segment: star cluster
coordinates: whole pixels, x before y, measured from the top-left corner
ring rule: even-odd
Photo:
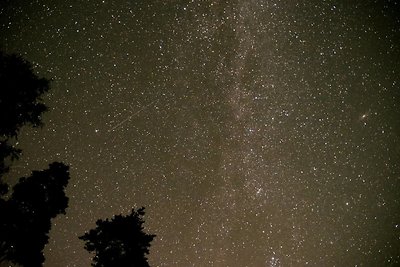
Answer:
[[[60,160],[71,166],[71,180],[67,190],[70,201],[66,215],[54,219],[50,240],[45,253],[45,266],[89,266],[91,258],[77,237],[92,227],[97,219],[128,212],[134,207],[146,206],[146,229],[157,236],[152,244],[149,259],[151,266],[393,266],[400,264],[400,96],[399,83],[400,31],[399,6],[396,1],[176,1],[39,1],[7,1],[0,9],[0,49],[20,54],[33,63],[39,75],[53,79],[52,88],[45,101],[51,110],[43,117],[45,125],[42,129],[23,129],[17,145],[25,152],[6,178],[11,182],[34,169],[44,168],[51,161]]]

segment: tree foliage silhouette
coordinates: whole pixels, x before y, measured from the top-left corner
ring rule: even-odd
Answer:
[[[142,207],[136,211],[133,208],[130,215],[124,216],[120,215],[114,216],[112,220],[98,220],[96,223],[97,227],[93,229],[78,238],[85,241],[85,249],[96,254],[93,259],[92,266],[99,267],[109,267],[114,266],[129,267],[145,267],[149,266],[146,256],[149,252],[150,243],[155,236],[144,232],[143,223],[144,208]]]
[[[33,72],[31,64],[20,57],[15,55],[6,55],[0,51],[0,160],[0,263],[9,262],[23,266],[41,266],[44,261],[43,249],[49,238],[48,234],[51,228],[51,219],[64,212],[69,202],[64,192],[69,180],[69,167],[61,163],[55,162],[50,164],[48,169],[41,171],[33,171],[31,176],[20,179],[8,196],[8,185],[4,183],[2,177],[8,170],[12,160],[18,159],[21,150],[15,148],[12,142],[16,139],[21,128],[25,125],[36,127],[42,125],[42,115],[47,109],[41,98],[43,94],[49,90],[49,81],[44,78],[38,78]]]
[[[0,51],[0,84],[1,88],[0,93],[0,175],[6,172],[9,166],[6,162],[7,158],[12,160],[17,158],[20,150],[14,148],[9,142],[11,138],[16,138],[22,126],[27,125],[35,127],[42,125],[42,113],[48,110],[40,97],[49,90],[49,79],[41,78],[34,74],[30,63],[17,55],[7,55]]]
[[[42,251],[49,238],[48,234],[51,228],[51,219],[62,213],[65,214],[65,210],[68,205],[68,199],[65,195],[64,191],[68,183],[69,177],[69,167],[61,163],[55,162],[50,164],[48,169],[41,171],[33,171],[31,176],[27,178],[21,178],[19,182],[13,187],[13,192],[11,196],[8,200],[1,200],[0,211],[2,218],[0,221],[0,229],[1,233],[0,242],[0,262],[4,259],[23,266],[41,266],[44,261],[44,257]]]

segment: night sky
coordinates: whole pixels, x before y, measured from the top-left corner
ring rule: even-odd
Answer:
[[[43,116],[45,126],[39,129],[23,128],[17,145],[24,152],[5,179],[11,183],[35,169],[44,169],[52,161],[62,161],[71,166],[71,179],[66,192],[70,200],[66,215],[54,219],[49,242],[45,249],[46,267],[88,267],[92,258],[77,237],[95,226],[95,220],[129,213],[133,207],[146,206],[146,231],[157,235],[150,249],[149,263],[154,266],[400,266],[400,21],[398,1],[381,0],[337,1],[324,0],[284,1],[239,0],[235,1],[126,1],[95,0],[81,1],[22,0],[0,2],[0,48],[8,53],[18,53],[33,64],[38,75],[53,79],[50,91],[43,100],[52,109]]]

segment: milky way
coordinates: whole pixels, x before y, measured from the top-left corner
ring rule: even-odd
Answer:
[[[51,161],[62,161],[71,166],[71,179],[67,191],[70,200],[66,215],[54,219],[50,240],[45,250],[46,266],[89,266],[91,258],[77,237],[94,226],[97,219],[128,213],[132,207],[146,206],[146,231],[157,235],[151,246],[149,260],[151,266],[394,266],[400,264],[400,96],[399,82],[400,34],[399,5],[393,1],[130,1],[36,1],[5,1],[0,8],[0,48],[9,53],[19,53],[34,64],[35,70],[42,76],[53,79],[51,92],[44,99],[50,110],[43,118],[45,125],[42,129],[23,128],[18,145],[25,152],[6,178],[10,183],[34,169],[44,169]]]

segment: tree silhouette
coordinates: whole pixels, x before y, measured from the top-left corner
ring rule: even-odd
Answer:
[[[143,207],[136,211],[133,208],[130,215],[124,216],[120,215],[114,216],[112,220],[98,220],[96,223],[97,227],[93,229],[78,238],[85,241],[85,249],[96,254],[94,255],[92,266],[99,267],[109,267],[114,266],[129,267],[145,267],[149,266],[146,255],[149,251],[150,243],[156,235],[145,234],[143,226],[144,221],[142,217],[145,213]]]
[[[49,79],[41,78],[34,74],[31,64],[27,61],[16,55],[7,55],[0,51],[0,84],[1,88],[0,93],[0,176],[8,170],[9,166],[6,162],[7,160],[13,160],[17,158],[20,150],[14,148],[10,143],[10,139],[17,138],[17,135],[22,126],[27,125],[35,127],[42,125],[41,116],[47,109],[46,105],[42,102],[41,96],[49,90]]]
[[[62,213],[65,214],[65,210],[68,205],[68,199],[65,195],[64,191],[68,183],[69,177],[69,167],[61,163],[55,162],[50,164],[48,169],[41,171],[33,171],[31,176],[27,178],[21,178],[19,182],[14,186],[12,195],[7,201],[3,200],[0,205],[0,211],[2,215],[0,222],[0,229],[1,233],[0,242],[0,261],[7,260],[25,266],[41,266],[44,261],[44,257],[42,251],[49,238],[48,234],[51,228],[51,219]]]
[[[8,195],[8,185],[2,181],[2,177],[8,170],[12,160],[18,159],[21,150],[15,148],[12,142],[16,140],[21,127],[25,125],[36,127],[42,125],[42,114],[48,109],[42,102],[41,96],[49,90],[49,81],[44,78],[38,78],[33,72],[31,64],[20,57],[15,55],[6,55],[0,51],[0,190],[0,263],[9,262],[23,266],[41,266],[44,261],[43,249],[49,238],[48,234],[51,228],[51,219],[64,212],[69,202],[64,192],[69,179],[69,167],[61,163],[55,162],[50,164],[48,169],[41,171],[33,171],[31,176],[27,178],[21,178]]]

